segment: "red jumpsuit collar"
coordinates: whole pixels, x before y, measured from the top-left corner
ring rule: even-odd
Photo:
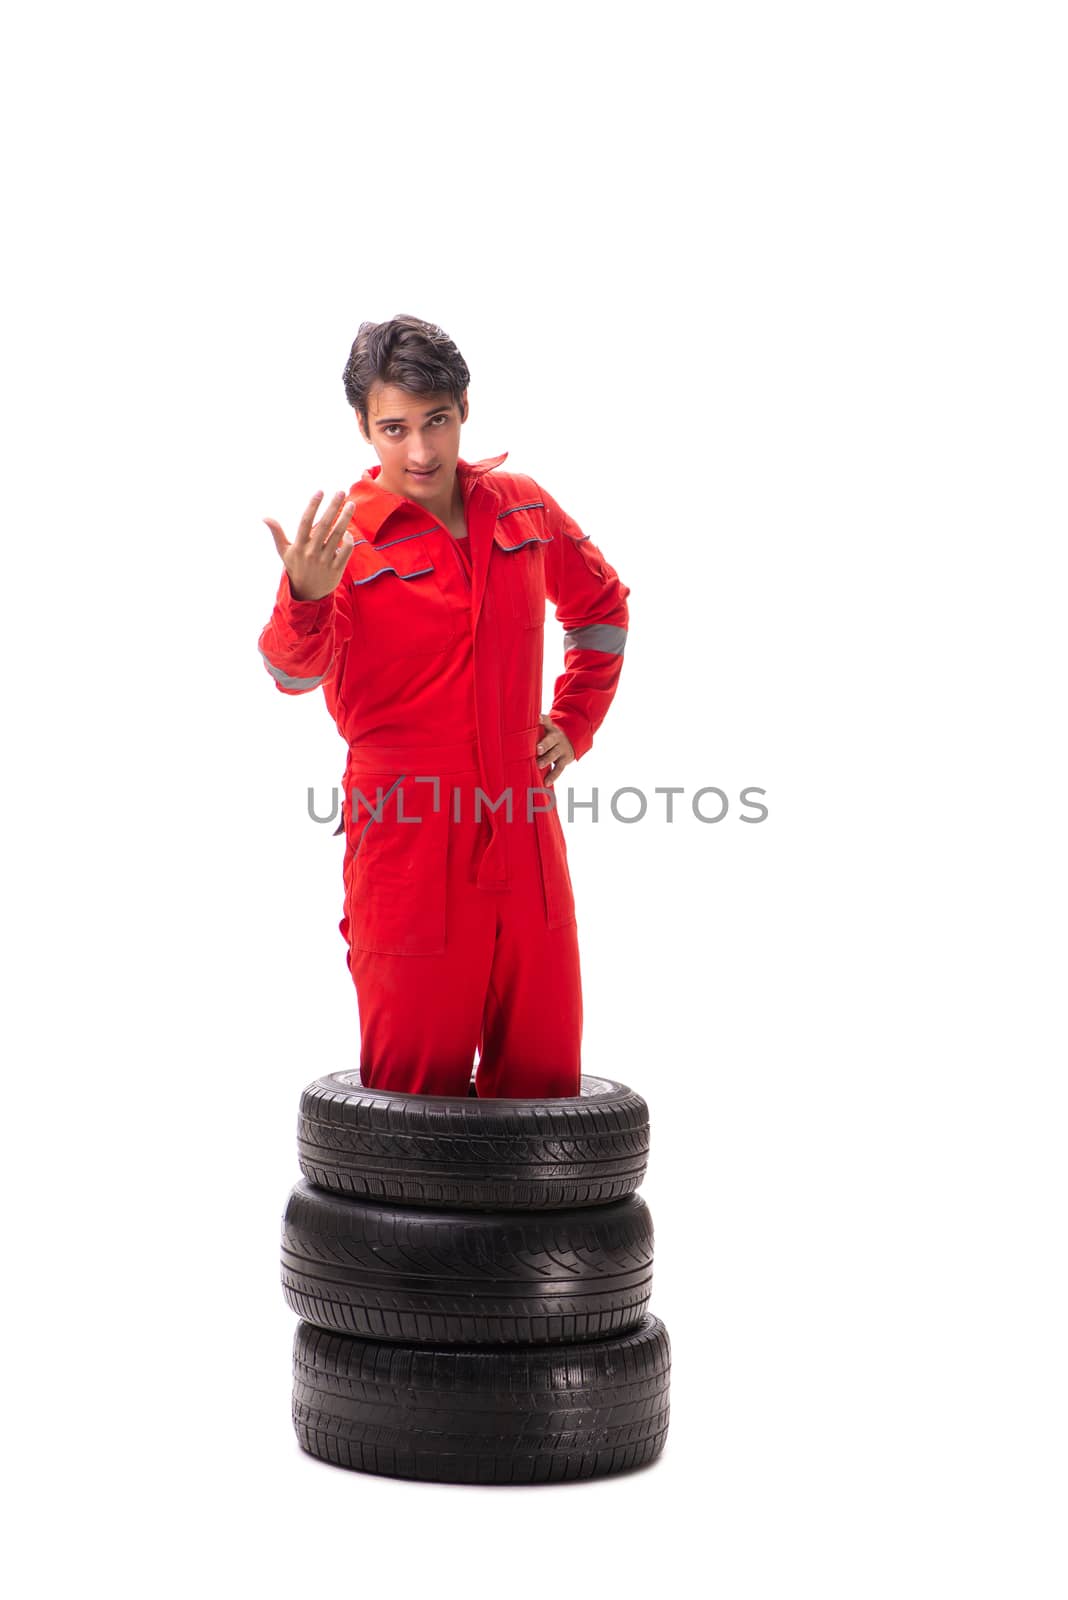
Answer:
[[[373,543],[387,521],[403,508],[418,508],[417,502],[382,488],[378,482],[382,470],[379,462],[367,468],[360,480],[351,486],[350,497],[354,503],[353,519],[366,537]],[[508,451],[500,455],[470,463],[458,456],[456,468],[466,500],[469,488],[506,459]]]

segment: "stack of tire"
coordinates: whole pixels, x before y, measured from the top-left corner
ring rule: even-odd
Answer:
[[[303,1178],[291,1191],[282,1224],[282,1284],[287,1303],[300,1317],[293,1345],[292,1419],[301,1448],[323,1461],[374,1474],[457,1483],[514,1484],[590,1478],[650,1463],[664,1448],[669,1418],[670,1343],[666,1326],[650,1312],[654,1230],[648,1206],[636,1191],[645,1175],[649,1144],[648,1108],[642,1097],[618,1081],[584,1075],[576,1098],[478,1099],[472,1082],[467,1098],[410,1094],[365,1087],[356,1071],[319,1077],[302,1092],[297,1150]]]

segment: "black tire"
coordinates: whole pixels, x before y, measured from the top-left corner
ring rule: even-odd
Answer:
[[[355,1339],[298,1323],[293,1346],[292,1418],[300,1447],[319,1459],[342,1467],[386,1476],[455,1483],[526,1484],[603,1476],[648,1464],[663,1451],[669,1422],[670,1341],[665,1324],[649,1313],[635,1331],[584,1345],[470,1350],[396,1345]]]
[[[449,1213],[357,1199],[323,1192],[302,1179],[291,1191],[282,1224],[281,1277],[286,1302],[302,1319],[322,1329],[383,1342],[474,1346],[574,1343],[624,1333],[640,1324],[650,1299],[653,1267],[653,1224],[648,1205],[638,1193],[604,1206],[546,1212]]]
[[[382,1202],[465,1210],[538,1209],[601,1205],[635,1192],[645,1176],[649,1144],[648,1106],[642,1096],[618,1081],[583,1074],[579,1096],[537,1099],[426,1096],[364,1087],[357,1072],[340,1072],[317,1079],[302,1092],[298,1125],[298,1157],[304,1178],[317,1187]]]

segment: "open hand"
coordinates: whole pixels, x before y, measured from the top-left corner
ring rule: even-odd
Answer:
[[[272,533],[279,554],[288,573],[291,592],[296,601],[320,600],[338,586],[354,543],[354,536],[346,531],[353,511],[353,501],[344,502],[344,491],[339,491],[330,501],[322,518],[313,525],[312,521],[323,492],[317,491],[308,504],[292,542],[287,541],[281,526],[272,519],[263,518]]]

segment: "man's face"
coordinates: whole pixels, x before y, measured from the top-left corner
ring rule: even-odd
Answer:
[[[439,501],[451,492],[459,450],[461,425],[467,415],[467,399],[464,391],[462,412],[447,393],[415,394],[396,386],[375,383],[368,396],[368,433],[360,426],[360,432],[372,446],[381,464],[380,487],[413,500]]]

